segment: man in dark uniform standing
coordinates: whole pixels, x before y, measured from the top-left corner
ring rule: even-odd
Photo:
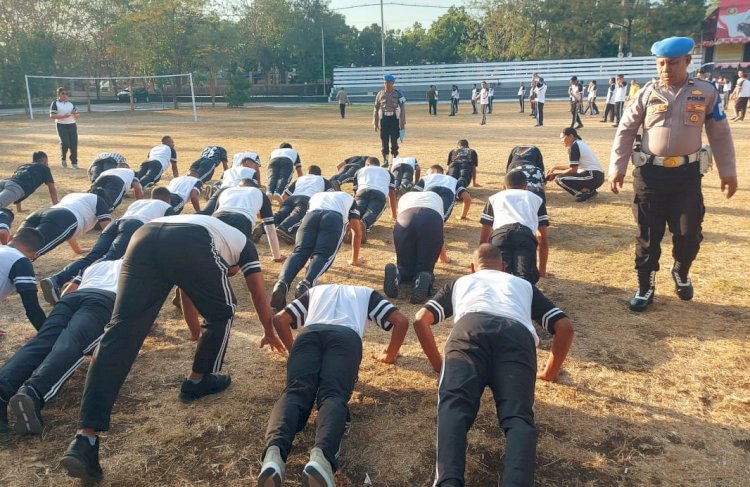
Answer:
[[[723,191],[729,199],[737,190],[736,160],[732,137],[719,94],[709,82],[692,78],[687,74],[694,42],[690,38],[674,37],[654,43],[652,47],[659,77],[658,81],[647,83],[630,102],[624,112],[614,140],[610,159],[609,180],[612,192],[618,194],[624,180],[628,160],[633,156],[634,212],[639,230],[636,239],[635,267],[638,274],[639,288],[629,305],[632,311],[643,311],[654,301],[655,275],[659,269],[660,245],[667,224],[672,233],[674,262],[671,272],[679,299],[690,300],[693,296],[693,288],[689,275],[690,267],[697,255],[702,237],[701,226],[705,209],[701,189],[702,174],[708,170],[708,164],[701,161],[701,135],[704,126],[715,157]],[[643,125],[642,139],[638,145],[637,133]]]
[[[384,75],[384,89],[379,92],[376,97],[373,114],[373,123],[375,130],[380,132],[384,165],[387,165],[389,151],[395,158],[399,154],[398,139],[400,134],[400,130],[405,128],[406,121],[405,108],[405,98],[399,90],[394,89],[395,78],[391,73]]]

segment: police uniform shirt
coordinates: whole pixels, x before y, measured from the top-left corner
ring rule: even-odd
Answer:
[[[586,171],[596,171],[603,172],[603,168],[590,147],[581,140],[575,140],[569,149],[569,154],[570,166],[577,166],[577,172],[580,173]]]
[[[269,165],[274,162],[275,159],[288,159],[292,163],[295,168],[301,167],[302,165],[300,158],[296,150],[289,148],[280,148],[272,151],[269,160]]]
[[[37,292],[37,284],[33,267],[31,261],[19,251],[13,247],[7,246],[0,246],[0,302],[15,291],[19,293],[30,291]]]
[[[386,168],[378,166],[366,166],[356,171],[353,182],[353,189],[356,195],[366,190],[376,190],[382,193],[383,195],[388,196],[390,188],[395,188],[395,180],[393,175]]]
[[[155,160],[160,162],[162,166],[162,174],[167,168],[171,162],[176,162],[176,154],[174,150],[169,145],[161,144],[156,146],[151,149],[148,155],[148,161]]]
[[[339,191],[335,192],[325,192],[317,193],[310,198],[308,208],[308,212],[319,210],[325,210],[334,211],[340,214],[342,218],[342,221],[345,225],[349,219],[360,219],[360,214],[356,202],[352,196],[346,193]]]
[[[521,323],[532,335],[537,346],[539,343],[539,338],[532,323],[532,319],[550,333],[554,335],[554,324],[567,315],[550,301],[534,286],[523,279],[501,271],[485,269],[459,278],[441,289],[425,306],[434,316],[434,325],[454,315],[454,324],[468,313],[484,313],[510,319]]]
[[[200,179],[190,176],[180,176],[171,180],[167,187],[170,192],[179,196],[185,202],[190,201],[191,193],[194,191],[198,192],[201,184]]]
[[[76,108],[72,102],[68,101],[64,101],[56,100],[51,103],[50,109],[50,115],[69,115],[75,112]],[[58,124],[75,124],[76,122],[75,117],[67,117],[62,119],[57,119],[54,121]]]
[[[146,223],[154,219],[174,214],[174,210],[170,204],[161,200],[155,199],[140,199],[142,200],[137,200],[130,204],[125,213],[120,219],[136,219]]]
[[[209,160],[213,163],[215,167],[222,163],[222,161],[227,160],[227,152],[223,147],[219,146],[207,146],[201,153],[199,159],[205,159]]]
[[[373,119],[377,122],[377,120],[386,116],[397,116],[402,124],[406,122],[405,109],[404,104],[406,100],[402,93],[396,89],[391,90],[393,91],[380,90],[376,96]]]
[[[395,157],[392,162],[391,169],[392,171],[401,165],[404,164],[409,166],[416,170],[418,166],[418,162],[417,162],[416,158],[410,157]]]
[[[245,276],[262,271],[256,250],[251,240],[248,240],[242,232],[214,217],[200,214],[191,214],[189,215],[177,215],[155,219],[147,225],[160,224],[167,226],[171,224],[180,225],[193,225],[206,229],[212,238],[215,250],[228,265],[238,265]]]
[[[263,193],[260,189],[248,186],[238,186],[222,190],[218,197],[217,208],[214,214],[224,212],[239,213],[246,217],[255,228],[256,222],[256,215],[260,212],[264,224],[268,225],[274,223],[273,213],[270,201]]]
[[[26,196],[32,194],[37,188],[43,184],[53,184],[54,180],[49,167],[40,163],[32,163],[19,166],[14,173],[9,179],[19,185],[23,190]]]
[[[75,216],[77,223],[76,231],[74,237],[84,234],[93,228],[98,221],[107,220],[111,220],[111,216],[109,208],[103,199],[94,194],[88,193],[72,193],[63,197],[58,204],[55,205],[51,208],[64,208],[71,212]]]
[[[443,218],[443,203],[441,198],[437,193],[430,191],[420,192],[418,191],[405,193],[399,200],[397,208],[397,213],[400,214],[405,211],[414,208],[427,208],[436,211]]]
[[[427,191],[433,188],[440,187],[447,188],[455,194],[458,194],[459,190],[465,190],[463,187],[459,188],[457,179],[449,175],[437,173],[433,174],[429,174],[420,179],[417,183],[414,188],[417,191]]]
[[[242,179],[251,179],[257,181],[257,171],[252,168],[241,166],[234,166],[223,172],[221,188],[228,188],[238,186]]]
[[[542,211],[543,199],[532,192],[525,189],[505,189],[491,196],[486,203],[480,218],[480,225],[491,225],[494,231],[505,225],[519,223],[529,228],[535,234],[542,221],[548,220],[548,215]]]
[[[84,270],[82,274],[76,277],[72,282],[79,283],[78,290],[87,289],[101,290],[116,294],[117,290],[118,280],[122,264],[122,259],[102,261],[93,264]]]
[[[459,164],[467,164],[477,168],[478,164],[478,156],[476,151],[470,148],[466,147],[458,147],[450,151],[448,157],[447,164],[449,165],[458,163]]]
[[[134,180],[137,181],[134,171],[128,168],[114,168],[102,172],[95,182],[106,176],[114,176],[122,180],[126,189],[131,187]]]
[[[699,79],[689,78],[682,86],[676,87],[663,86],[660,82],[649,81],[629,103],[625,109],[614,139],[610,159],[609,174],[625,174],[628,162],[631,156],[636,135],[642,126],[642,149],[645,153],[662,157],[685,156],[697,153],[702,145],[702,133],[704,125],[720,177],[736,177],[735,152],[731,132],[718,91],[709,82]],[[697,161],[696,157],[690,162]]]
[[[329,181],[321,176],[309,174],[299,177],[286,188],[284,192],[289,196],[306,196],[310,197],[317,193],[326,191],[330,191],[333,189]]]
[[[397,308],[377,292],[368,287],[360,286],[329,284],[313,286],[304,294],[285,307],[285,311],[292,319],[291,327],[296,329],[301,326],[318,324],[337,325],[352,329],[362,338],[365,332],[365,327],[368,320],[372,321],[386,331],[390,331],[394,325],[387,319]]]

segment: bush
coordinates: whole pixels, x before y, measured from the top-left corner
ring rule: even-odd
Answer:
[[[227,102],[229,107],[240,107],[250,100],[250,82],[248,78],[235,75],[230,78],[225,94],[225,99]]]

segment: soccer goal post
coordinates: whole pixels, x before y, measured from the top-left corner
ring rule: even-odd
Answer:
[[[65,87],[72,102],[80,107],[86,105],[89,112],[125,111],[178,109],[180,105],[185,106],[189,100],[193,113],[193,118],[197,123],[197,109],[194,82],[192,72],[183,74],[136,76],[101,76],[97,77],[75,76],[57,76],[25,75],[25,85],[30,119],[34,120],[34,104],[36,100],[38,113],[44,113],[50,102],[55,96],[55,88],[59,86]]]

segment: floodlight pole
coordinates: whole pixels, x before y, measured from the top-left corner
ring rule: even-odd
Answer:
[[[326,93],[326,80],[325,57],[325,49],[324,32],[322,28],[321,29],[321,33],[322,53],[322,57],[323,79],[323,94],[325,97]]]
[[[384,11],[383,0],[380,0],[381,24],[381,47],[382,61],[382,65],[384,68],[386,64],[385,51],[385,38],[384,15]]]
[[[192,72],[188,73],[190,85],[191,95],[193,113],[194,117],[194,121],[196,122],[198,121],[195,97],[194,86],[193,81]]]
[[[25,75],[26,92],[28,101],[30,119],[32,120],[34,119],[33,112],[32,102],[30,94],[29,83],[28,75]]]

